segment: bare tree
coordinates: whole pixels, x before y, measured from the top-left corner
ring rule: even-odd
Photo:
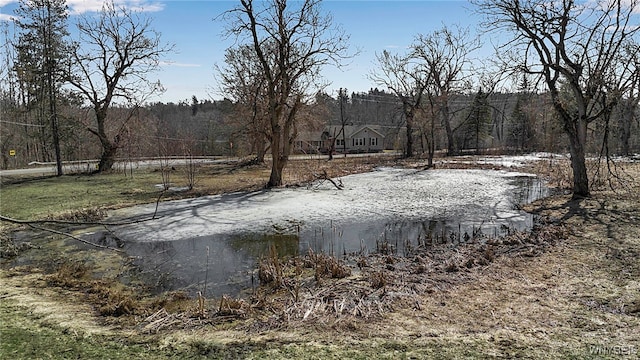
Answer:
[[[109,124],[115,117],[109,117],[109,109],[117,102],[135,110],[149,96],[163,90],[160,84],[149,80],[148,75],[157,69],[161,57],[172,50],[172,46],[161,43],[160,34],[152,29],[150,19],[142,17],[141,13],[116,6],[114,2],[107,2],[97,17],[89,16],[82,18],[78,24],[79,40],[72,54],[73,58],[70,70],[69,82],[90,105],[95,119],[95,126],[88,126],[87,130],[98,138],[103,148],[97,172],[102,172],[112,169],[126,123],[132,116],[119,120],[121,124]]]
[[[340,88],[338,96],[340,107],[339,105],[340,113],[340,131],[336,134],[333,135],[332,145],[332,153],[335,149],[335,144],[338,136],[342,136],[341,142],[343,149],[343,154],[346,158],[347,154],[346,145],[346,138],[345,127],[348,121],[349,121],[349,117],[346,111],[346,107],[348,100],[347,89]],[[333,153],[330,157],[332,158]]]
[[[623,155],[630,155],[630,146],[631,132],[633,121],[638,119],[638,107],[640,100],[640,55],[636,46],[627,46],[622,55],[623,57],[632,56],[636,57],[629,67],[632,72],[631,79],[631,86],[628,87],[627,92],[622,94],[622,98],[618,106],[617,112],[618,128],[618,154]]]
[[[373,70],[369,77],[373,81],[378,85],[387,87],[390,91],[396,95],[401,104],[403,114],[405,118],[406,134],[406,144],[404,156],[407,158],[413,156],[413,141],[414,119],[423,99],[423,96],[429,83],[429,74],[425,69],[423,64],[416,60],[414,52],[401,55],[394,55],[385,50],[380,54],[376,55],[378,68]]]
[[[255,162],[263,164],[268,145],[267,141],[269,122],[267,105],[267,88],[262,66],[258,59],[252,46],[244,44],[233,48],[228,48],[225,53],[225,67],[215,66],[220,77],[221,89],[225,95],[235,102],[235,113],[241,123],[242,129],[249,138],[252,148],[250,153],[255,154]]]
[[[452,27],[444,27],[431,33],[418,35],[412,47],[416,58],[422,63],[429,79],[429,85],[426,95],[440,122],[445,127],[447,138],[447,155],[454,155],[457,151],[454,138],[454,130],[451,123],[450,102],[451,96],[462,91],[467,87],[470,74],[471,53],[479,48],[480,44],[478,39],[470,35],[468,28]]]
[[[316,97],[316,106],[322,110],[316,116],[317,122],[322,125],[329,125],[323,133],[323,138],[328,141],[328,145],[325,144],[329,160],[333,160],[340,144],[345,158],[347,156],[346,145],[346,139],[345,128],[349,119],[349,100],[346,88],[340,88],[336,99],[325,93],[319,93]],[[335,120],[337,120],[337,126],[334,126]],[[327,124],[326,119],[330,119]]]
[[[331,16],[321,13],[320,0],[309,0],[299,1],[275,0],[256,2],[252,0],[241,0],[240,6],[224,14],[229,22],[229,33],[240,38],[244,37],[253,48],[262,70],[264,76],[267,106],[268,131],[267,136],[271,146],[272,162],[271,174],[267,187],[281,186],[282,182],[282,174],[292,149],[297,133],[297,112],[309,96],[309,89],[323,87],[318,81],[320,68],[332,63],[339,67],[343,60],[348,57],[348,38],[341,29],[334,27]]]
[[[588,125],[596,120],[608,118],[621,96],[632,83],[632,73],[629,62],[637,56],[619,56],[629,43],[635,43],[639,28],[634,20],[638,1],[608,0],[588,2],[565,0],[551,2],[544,0],[490,0],[477,2],[478,10],[487,16],[486,28],[504,30],[514,34],[507,47],[519,49],[519,70],[539,77],[549,90],[553,106],[563,124],[563,128],[569,139],[573,177],[573,197],[577,198],[589,196],[590,192],[585,157],[588,135]],[[563,88],[570,96],[563,96]]]

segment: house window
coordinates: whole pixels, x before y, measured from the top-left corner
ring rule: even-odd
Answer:
[[[378,138],[370,138],[370,146],[377,146],[378,144]]]
[[[336,146],[344,146],[344,139],[336,139]]]
[[[353,146],[364,146],[365,144],[365,138],[354,138],[353,141]]]

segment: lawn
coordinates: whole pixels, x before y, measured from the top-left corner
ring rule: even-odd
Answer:
[[[640,164],[629,164],[625,170],[632,180],[614,192],[606,187],[595,189],[591,198],[576,201],[562,193],[523,207],[545,220],[534,236],[516,235],[486,247],[482,244],[459,248],[434,247],[409,258],[377,254],[364,258],[348,272],[340,272],[340,259],[329,260],[319,256],[266,263],[277,281],[263,286],[256,296],[244,299],[186,298],[178,293],[152,296],[136,285],[134,278],[124,276],[128,261],[116,253],[77,246],[74,241],[56,236],[32,240],[40,246],[22,254],[34,258],[40,253],[41,263],[23,264],[5,258],[0,273],[0,358],[24,359],[39,358],[242,358],[307,359],[332,358],[465,358],[600,359],[637,358],[640,351],[640,264]],[[82,208],[116,207],[157,200],[161,175],[153,170],[126,178],[121,174],[2,181],[2,214],[19,218],[59,217]],[[166,194],[166,198],[259,188],[268,176],[268,166],[203,168],[196,189],[189,193]],[[287,178],[295,185],[327,169],[333,177],[343,175],[355,168],[364,171],[376,165],[372,162],[363,163],[318,162],[296,163]],[[125,303],[127,311],[113,311]],[[179,168],[173,177],[179,186]],[[421,167],[419,161],[405,165]]]

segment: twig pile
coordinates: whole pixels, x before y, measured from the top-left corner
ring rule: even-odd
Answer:
[[[335,318],[340,318],[346,316],[365,318],[365,319],[381,315],[386,312],[391,310],[385,302],[381,300],[381,295],[385,289],[373,289],[369,286],[348,281],[335,283],[328,287],[322,287],[314,292],[311,289],[303,295],[299,301],[288,301],[284,309],[284,317],[287,322],[295,320],[322,322],[326,320],[328,316]]]
[[[138,331],[149,334],[153,333],[157,333],[161,330],[171,328],[177,325],[183,326],[186,324],[184,314],[170,314],[163,308],[148,317],[141,322],[138,326]]]

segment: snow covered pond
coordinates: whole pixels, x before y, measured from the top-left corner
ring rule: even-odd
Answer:
[[[246,193],[237,193],[160,203],[157,213],[159,219],[114,228],[113,232],[124,244],[124,250],[136,259],[141,268],[156,279],[158,290],[182,288],[201,290],[207,277],[207,295],[219,295],[251,286],[251,275],[259,258],[267,253],[273,243],[282,255],[292,255],[312,249],[338,255],[355,252],[373,252],[381,242],[388,242],[401,254],[405,245],[428,241],[464,241],[465,237],[479,231],[490,236],[499,235],[508,228],[526,229],[532,226],[532,216],[519,210],[517,204],[526,203],[547,195],[547,190],[537,178],[523,173],[483,170],[419,170],[383,168],[369,173],[346,176],[341,179],[344,189],[340,191],[329,182],[298,188],[285,188]],[[152,204],[113,211],[111,220],[150,217],[157,208]]]

